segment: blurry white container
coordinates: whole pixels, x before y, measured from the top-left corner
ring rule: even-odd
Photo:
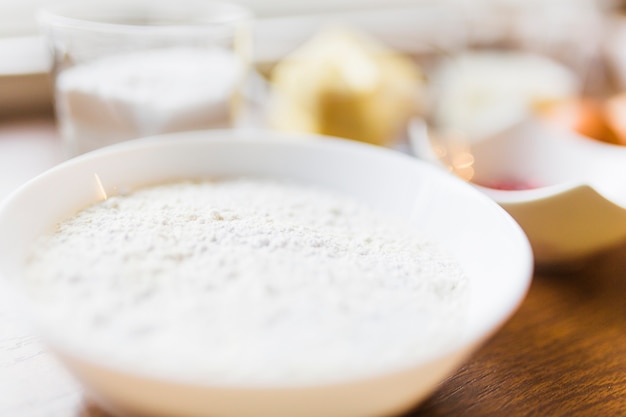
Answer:
[[[252,13],[246,8],[235,4],[186,0],[182,3],[142,2],[71,3],[58,5],[41,11],[39,16],[43,31],[54,55],[55,103],[60,130],[71,156],[117,142],[160,133],[236,126],[242,116],[243,90],[250,65]]]

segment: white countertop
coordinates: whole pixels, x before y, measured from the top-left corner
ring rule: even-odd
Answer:
[[[52,167],[65,159],[65,154],[53,120],[46,118],[12,120],[0,122],[0,199],[5,197],[19,186],[35,176]]]
[[[14,301],[0,292],[0,415],[27,417],[62,417],[87,416],[91,415],[82,400],[82,392],[73,380],[64,370],[53,356],[30,331]],[[0,200],[27,181],[65,159],[65,153],[54,122],[51,118],[11,120],[0,121]]]

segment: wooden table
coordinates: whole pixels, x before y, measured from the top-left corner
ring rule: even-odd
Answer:
[[[536,273],[527,298],[514,316],[469,362],[444,384],[434,395],[410,415],[417,417],[465,416],[470,417],[501,416],[511,417],[524,416],[626,416],[626,243],[594,259],[579,270],[557,274]]]
[[[414,417],[466,416],[471,417],[500,416],[626,416],[626,243],[599,256],[578,269],[557,274],[544,272],[537,273],[526,299],[514,317],[453,376],[443,383],[434,395],[410,414]],[[29,331],[8,299],[3,301],[0,293],[0,417],[103,417],[104,413],[84,400],[79,387]],[[0,188],[0,197],[25,180],[62,159],[62,153],[50,120],[0,126]]]

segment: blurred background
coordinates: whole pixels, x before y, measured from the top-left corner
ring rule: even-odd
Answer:
[[[621,107],[621,91],[626,90],[626,25],[621,2],[613,0],[375,0],[239,0],[255,12],[254,47],[254,66],[258,76],[249,98],[261,115],[262,124],[285,130],[308,130],[392,146],[401,138],[410,118],[421,117],[440,130],[461,130],[467,136],[483,137],[512,123],[525,112],[536,112],[605,141],[621,143],[621,126],[607,120],[605,102],[618,97],[614,110]],[[50,59],[35,17],[38,8],[51,4],[50,0],[0,0],[0,118],[53,113],[52,89],[49,75]],[[345,80],[362,80],[368,65],[377,70],[376,95],[368,96],[362,87]],[[298,114],[302,102],[317,105],[316,116]],[[302,88],[302,79],[311,88]],[[308,58],[318,63],[313,68]],[[339,113],[341,121],[332,120]]]

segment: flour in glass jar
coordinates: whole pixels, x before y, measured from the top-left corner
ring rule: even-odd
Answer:
[[[238,115],[234,100],[244,76],[244,69],[240,58],[230,51],[220,48],[171,47],[121,53],[87,62],[59,72],[56,83],[56,104],[61,129],[74,155],[125,140],[162,133],[227,127],[236,122]]]
[[[57,339],[68,346],[122,366],[152,373],[218,383],[313,383],[374,374],[410,364],[441,350],[463,330],[468,292],[466,277],[457,262],[441,247],[404,224],[390,218],[349,197],[312,186],[277,179],[235,178],[212,181],[184,181],[148,187],[113,197],[85,209],[59,224],[55,232],[39,239],[26,264],[28,290],[44,306],[49,324],[54,327]]]

